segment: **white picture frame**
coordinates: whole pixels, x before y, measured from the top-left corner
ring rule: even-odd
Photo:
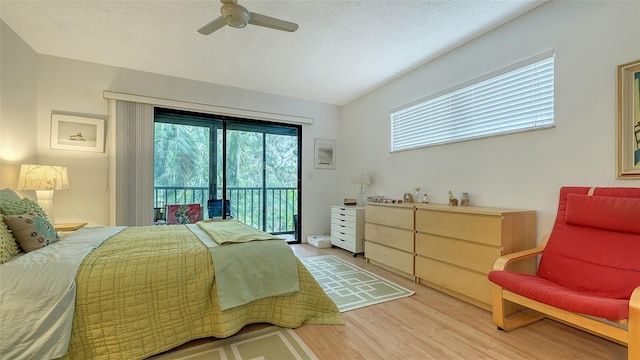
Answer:
[[[93,152],[104,152],[105,132],[105,121],[100,119],[69,115],[57,114],[52,114],[51,127],[51,149]]]
[[[320,139],[316,138],[314,141],[315,148],[314,155],[314,167],[320,169],[336,169],[335,160],[335,147],[336,143],[335,140]]]

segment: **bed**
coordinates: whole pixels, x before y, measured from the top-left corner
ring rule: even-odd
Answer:
[[[231,336],[249,323],[266,323],[293,328],[306,324],[340,324],[344,321],[336,306],[283,241],[262,241],[234,240],[233,244],[217,245],[208,229],[196,224],[164,226],[83,228],[42,249],[18,255],[0,266],[0,322],[0,357],[5,358],[122,359],[141,359],[170,349],[194,339],[212,336],[222,338]],[[265,261],[264,249],[258,248],[257,255],[245,255],[249,249],[268,243],[282,243],[281,249],[268,251],[290,252],[297,275],[295,279],[297,291],[286,288],[284,294],[242,299],[238,302],[221,306],[221,296],[236,288],[233,277],[224,284],[218,277],[218,267],[223,267],[234,276],[241,272],[232,267],[237,263],[254,264]],[[56,296],[47,295],[51,287],[73,269],[67,256],[83,251],[76,272]],[[282,274],[269,277],[262,270],[249,275],[256,285],[278,283]],[[25,321],[30,312],[39,312],[41,319]],[[215,222],[206,226],[212,227],[226,222]],[[22,329],[28,324],[36,329]],[[29,336],[18,336],[16,332],[21,332]],[[34,287],[36,280],[43,284]]]

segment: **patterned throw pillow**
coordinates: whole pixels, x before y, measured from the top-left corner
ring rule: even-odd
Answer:
[[[25,214],[31,212],[37,213],[41,215],[48,220],[45,212],[36,201],[26,198],[18,201],[11,201],[0,203],[0,212],[6,215],[18,215]]]
[[[0,221],[0,264],[6,262],[19,253],[19,249],[16,241],[4,222],[5,221]],[[2,218],[2,214],[0,212],[0,219]]]
[[[29,213],[20,215],[4,215],[3,220],[12,231],[15,238],[20,246],[27,252],[33,251],[47,246],[55,242],[59,241],[59,237],[55,230],[54,226],[47,221],[44,217],[37,213]]]
[[[12,201],[20,201],[20,196],[16,194],[11,188],[0,189],[0,203],[2,203]]]

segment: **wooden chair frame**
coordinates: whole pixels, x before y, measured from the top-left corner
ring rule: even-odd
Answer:
[[[574,327],[605,338],[628,347],[628,360],[640,360],[640,286],[636,287],[630,299],[629,319],[616,322],[622,325],[627,324],[627,330],[606,322],[597,320],[580,314],[561,309],[530,299],[507,290],[492,282],[493,321],[500,330],[510,331],[548,317]],[[548,239],[547,235],[540,246],[535,248],[506,255],[499,258],[495,262],[493,270],[507,270],[508,266],[518,261],[531,258],[542,254]],[[508,301],[528,308],[520,312],[509,315],[507,311],[508,307]]]

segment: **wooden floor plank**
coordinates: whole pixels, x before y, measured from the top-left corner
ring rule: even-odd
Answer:
[[[626,359],[627,348],[560,323],[546,319],[508,333],[498,331],[492,321],[492,313],[367,263],[361,256],[353,258],[349,252],[339,249],[318,249],[306,244],[292,246],[297,256],[302,257],[332,254],[341,258],[409,289],[416,291],[415,295],[405,298],[350,311],[343,313],[346,325],[304,325],[294,330],[320,359],[541,359],[604,359],[619,360]]]

